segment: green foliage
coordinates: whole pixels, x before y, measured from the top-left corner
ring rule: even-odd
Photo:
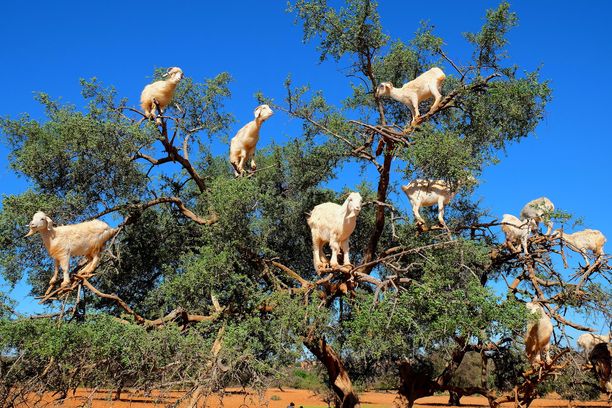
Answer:
[[[348,53],[360,53],[364,51],[371,53],[387,44],[388,38],[382,31],[379,15],[376,11],[377,4],[369,0],[348,0],[346,7],[342,7],[337,10],[328,6],[326,0],[318,0],[312,1],[301,0],[289,4],[288,11],[295,13],[297,18],[303,20],[304,38],[304,43],[318,37],[320,43],[318,47],[321,61],[325,60],[328,55],[338,60]]]
[[[85,114],[78,112],[71,106],[61,106],[52,100],[45,94],[39,94],[37,98],[45,108],[49,121],[43,124],[24,116],[17,120],[3,118],[0,122],[0,128],[5,135],[12,152],[10,156],[11,167],[16,171],[26,176],[34,183],[40,193],[53,195],[65,201],[74,208],[75,213],[69,214],[53,213],[48,215],[68,215],[73,217],[77,214],[94,213],[101,204],[112,206],[118,204],[118,198],[133,199],[143,193],[146,181],[139,165],[130,158],[141,146],[152,143],[151,137],[133,125],[120,120],[111,121],[99,119],[96,113]]]
[[[0,290],[0,319],[10,317],[13,313],[13,309],[15,302],[9,297],[4,293]]]
[[[290,368],[285,381],[282,385],[292,388],[310,390],[321,395],[327,388],[323,381],[321,374],[311,370],[305,370],[298,368]]]
[[[169,326],[159,330],[147,331],[144,327],[122,323],[110,317],[101,315],[91,317],[84,323],[65,323],[58,325],[56,321],[46,319],[9,321],[0,319],[0,355],[18,354],[6,376],[0,379],[0,390],[3,396],[12,385],[39,376],[45,380],[53,390],[65,392],[70,388],[78,386],[92,386],[103,384],[118,386],[127,382],[140,386],[159,381],[159,374],[161,369],[168,380],[196,376],[202,366],[209,358],[210,343],[197,330],[184,334],[176,326]]]
[[[601,393],[598,382],[593,372],[581,368],[577,362],[581,360],[575,354],[570,357],[571,361],[567,366],[554,381],[548,381],[547,386],[556,392],[564,399],[572,401],[590,401],[599,399]]]
[[[479,353],[473,352],[466,353],[466,354],[451,381],[451,385],[459,387],[480,387],[482,383],[481,379],[482,375],[482,359]]]
[[[85,113],[39,94],[47,116],[43,122],[28,117],[0,119],[0,130],[6,135],[12,168],[32,183],[31,191],[3,198],[0,220],[0,273],[13,284],[26,274],[36,294],[44,293],[52,266],[39,238],[22,239],[32,213],[43,209],[59,224],[81,221],[116,206],[112,222],[129,215],[134,222],[124,227],[90,281],[103,292],[117,294],[146,319],[157,319],[176,309],[212,317],[204,323],[179,328],[172,321],[157,330],[130,323],[117,303],[85,293],[80,306],[69,296],[65,305],[83,308],[77,319],[6,320],[12,315],[0,311],[0,353],[24,356],[1,385],[8,388],[38,374],[54,389],[65,390],[72,386],[133,384],[144,387],[175,381],[191,386],[205,380],[211,390],[233,384],[262,388],[271,382],[319,390],[323,373],[288,368],[305,357],[304,341],[324,338],[339,354],[358,386],[398,386],[397,363],[412,360],[418,373],[429,378],[440,374],[459,344],[479,345],[502,341],[494,357],[494,385],[502,391],[514,387],[525,362],[520,342],[527,320],[524,304],[514,296],[500,296],[491,282],[498,277],[525,273],[519,266],[498,263],[491,254],[498,251],[496,237],[484,228],[453,230],[453,240],[441,231],[418,232],[395,188],[407,178],[422,177],[448,180],[462,190],[445,216],[452,229],[481,223],[485,211],[467,195],[473,183],[471,177],[496,161],[507,146],[533,133],[543,116],[552,91],[537,71],[517,75],[518,67],[503,66],[508,32],[517,22],[506,2],[488,13],[482,31],[465,36],[475,49],[472,62],[447,73],[443,95],[455,95],[452,103],[398,143],[375,154],[380,137],[358,122],[373,126],[385,123],[399,133],[410,120],[406,106],[389,99],[375,100],[372,89],[385,80],[400,86],[441,61],[444,43],[429,23],[423,23],[410,41],[389,38],[382,30],[374,1],[349,0],[343,8],[332,7],[324,0],[297,0],[288,7],[303,24],[305,41],[316,41],[322,60],[349,61],[353,92],[338,107],[328,101],[324,93],[286,80],[287,97],[278,108],[303,121],[301,136],[257,150],[258,172],[234,179],[225,156],[214,156],[213,143],[226,142],[233,116],[223,107],[230,94],[230,74],[224,73],[198,83],[187,72],[165,114],[175,118],[159,128],[152,121],[139,126],[113,88],[104,88],[96,80],[82,81]],[[350,243],[352,263],[361,264],[372,241],[377,255],[403,252],[378,263],[368,276],[380,286],[350,276],[355,292],[332,293],[332,286],[350,277],[339,273],[314,286],[301,284],[275,261],[311,283],[323,278],[313,269],[311,235],[305,220],[314,206],[326,201],[341,203],[349,190],[328,188],[342,180],[341,170],[360,166],[364,180],[357,187],[365,201]],[[213,213],[218,220],[211,225],[197,225],[174,205],[164,204],[144,209],[136,206],[158,197],[179,197],[188,209],[202,218]],[[589,284],[590,303],[583,303],[569,286],[565,306],[604,305],[610,296],[600,284]],[[470,354],[452,380],[459,385],[473,385],[479,361]],[[433,223],[436,211],[424,208],[425,219]],[[198,172],[203,183],[194,183],[193,171]],[[548,278],[542,266],[536,277]],[[190,152],[189,143],[197,144],[199,150]],[[160,80],[161,68],[152,77]],[[178,157],[189,161],[190,169]]]
[[[497,9],[487,9],[485,23],[478,33],[464,33],[467,40],[474,45],[475,50],[473,56],[473,58],[479,68],[498,68],[498,64],[506,55],[502,48],[508,43],[506,36],[510,29],[518,24],[518,19],[516,13],[510,11],[510,4],[507,2],[501,2]]]

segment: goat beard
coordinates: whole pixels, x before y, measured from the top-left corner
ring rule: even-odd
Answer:
[[[29,232],[23,237],[26,238],[30,236],[35,234],[36,230],[35,232],[34,230],[30,228]]]

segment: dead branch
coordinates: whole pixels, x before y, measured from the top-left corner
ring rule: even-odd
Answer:
[[[313,284],[302,277],[294,271],[293,270],[278,262],[273,260],[272,260],[267,261],[271,264],[284,272],[289,276],[294,279],[298,281],[302,287],[308,288],[313,286]]]

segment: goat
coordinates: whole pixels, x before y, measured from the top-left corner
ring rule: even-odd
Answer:
[[[578,337],[577,345],[583,349],[583,350],[587,359],[591,351],[597,344],[610,342],[610,338],[611,338],[610,334],[606,335],[602,335],[591,333],[585,333]]]
[[[441,88],[446,76],[440,68],[435,67],[423,73],[413,80],[405,84],[400,88],[395,88],[391,82],[382,82],[377,88],[375,94],[377,98],[384,96],[389,96],[407,106],[410,110],[412,115],[411,126],[417,125],[420,116],[419,107],[419,103],[430,98],[434,97],[434,102],[429,112],[435,111],[438,107],[442,99]]]
[[[541,352],[545,353],[545,360],[547,365],[553,364],[550,355],[550,340],[553,331],[553,327],[550,319],[538,301],[526,302],[526,306],[530,313],[530,320],[527,326],[527,331],[525,335],[525,348],[528,359],[532,367],[541,366]]]
[[[424,225],[426,224],[420,214],[420,208],[438,205],[438,219],[441,225],[447,227],[444,218],[444,205],[448,205],[457,193],[451,187],[450,183],[443,180],[433,180],[417,179],[412,181],[408,184],[401,187],[411,204],[414,216],[417,223]]]
[[[161,121],[156,116],[156,104],[159,105],[159,109],[163,112],[163,109],[172,101],[176,87],[184,75],[181,69],[177,67],[173,67],[168,69],[167,73],[163,75],[167,79],[157,81],[151,84],[145,86],[141,94],[141,107],[144,112],[144,116],[148,119],[156,119],[156,124],[161,124]]]
[[[612,397],[612,344],[608,343],[600,343],[594,346],[592,350],[589,354],[589,361],[592,365],[592,368],[600,384],[601,389],[608,394],[608,402]]]
[[[70,256],[85,256],[89,264],[81,271],[82,275],[86,276],[94,271],[100,261],[100,253],[106,241],[117,233],[119,229],[114,229],[104,222],[99,220],[94,220],[71,225],[53,227],[53,220],[41,211],[37,211],[29,224],[29,231],[24,237],[28,237],[38,232],[42,236],[43,243],[49,254],[54,260],[54,274],[50,281],[50,286],[54,285],[57,280],[60,266],[63,272],[63,281],[61,286],[66,286],[70,284],[69,271]]]
[[[550,235],[553,225],[549,215],[555,210],[554,204],[546,197],[541,197],[531,201],[524,206],[520,213],[520,219],[522,220],[533,219],[538,224],[543,221],[547,228],[546,235]]]
[[[587,251],[592,251],[598,258],[604,254],[603,247],[606,242],[606,238],[599,230],[585,229],[585,230],[572,233],[572,234],[565,233],[561,230],[556,230],[554,235],[559,237],[566,243],[568,247],[582,255],[586,263],[587,268],[590,264],[587,255]]]
[[[349,239],[356,226],[356,219],[361,210],[362,198],[358,192],[351,192],[342,205],[330,202],[320,204],[314,207],[307,221],[312,233],[314,266],[317,271],[327,266],[328,262],[323,251],[323,247],[325,243],[329,243],[332,253],[330,265],[333,268],[338,268],[338,254],[341,250],[343,254],[343,266],[350,265],[349,248]]]
[[[501,228],[505,235],[505,245],[513,252],[518,252],[522,248],[525,255],[528,255],[528,239],[530,231],[534,230],[537,226],[534,220],[531,219],[523,221],[511,214],[504,214],[502,220]],[[518,243],[520,245],[518,249],[514,245]]]
[[[251,159],[251,167],[252,171],[256,171],[256,163],[254,157],[255,148],[259,138],[259,132],[263,122],[273,115],[273,112],[268,105],[263,104],[257,107],[254,111],[254,120],[243,126],[231,140],[230,147],[230,161],[234,169],[236,178],[244,173],[245,162]]]

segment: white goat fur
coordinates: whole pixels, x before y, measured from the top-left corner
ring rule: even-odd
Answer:
[[[543,222],[547,226],[547,230],[546,235],[550,234],[553,228],[553,224],[548,215],[549,214],[554,211],[555,208],[553,203],[546,197],[541,197],[531,201],[525,205],[521,211],[520,216],[521,220],[532,219],[537,223]]]
[[[608,335],[603,335],[591,333],[585,333],[578,337],[577,345],[582,348],[584,352],[587,359],[591,351],[597,344],[610,342],[611,337],[609,333]]]
[[[141,107],[145,115],[149,119],[156,119],[156,101],[159,106],[160,110],[162,110],[172,101],[176,87],[183,77],[183,73],[181,69],[177,67],[172,67],[164,74],[165,80],[160,80],[145,86],[141,94]]]
[[[530,320],[527,326],[527,331],[525,335],[525,343],[526,353],[530,363],[533,367],[541,365],[541,353],[544,352],[546,364],[550,365],[552,361],[550,357],[550,340],[553,331],[553,327],[550,319],[540,304],[533,302],[527,302],[526,306],[532,316],[529,318],[538,317],[534,320]]]
[[[429,111],[437,109],[442,98],[441,91],[442,85],[445,79],[445,75],[441,68],[435,67],[423,73],[413,80],[405,84],[400,88],[395,88],[391,82],[383,82],[377,87],[376,94],[377,97],[388,96],[402,103],[408,107],[412,114],[412,118],[411,125],[415,125],[420,115],[419,108],[419,103],[433,97],[434,102]]]
[[[586,230],[575,232],[570,234],[557,230],[556,233],[564,240],[568,247],[582,255],[587,265],[590,265],[587,255],[587,251],[591,251],[598,257],[604,254],[603,247],[606,241],[606,237],[599,230],[585,229]]]
[[[456,191],[453,191],[450,184],[443,180],[433,180],[417,179],[412,181],[408,184],[401,187],[411,204],[415,219],[420,223],[426,224],[420,214],[420,208],[438,205],[438,219],[441,225],[445,226],[444,215],[444,205],[448,204],[456,194]]]
[[[531,219],[523,221],[511,214],[504,214],[502,220],[501,228],[505,235],[506,240],[505,243],[511,251],[516,252],[520,251],[521,247],[522,247],[524,254],[528,254],[528,246],[527,244],[530,231],[536,228],[535,221]],[[514,246],[516,244],[520,245],[518,249]]]
[[[274,114],[270,107],[264,104],[257,107],[254,111],[254,120],[243,126],[231,140],[230,147],[230,161],[234,169],[236,177],[244,173],[244,167],[246,162],[251,158],[251,167],[253,171],[256,170],[256,164],[254,156],[256,145],[259,139],[259,133],[262,123]]]
[[[63,279],[62,286],[70,284],[69,271],[70,256],[85,256],[89,263],[80,273],[85,276],[94,271],[99,262],[99,255],[106,241],[115,235],[117,231],[101,220],[94,220],[71,225],[53,227],[53,221],[44,212],[40,211],[35,213],[29,225],[29,231],[26,237],[30,236],[38,232],[41,236],[45,247],[55,263],[54,268],[54,274],[50,281],[50,285],[54,285],[57,280],[59,267],[63,270]]]
[[[312,233],[314,266],[317,270],[325,267],[328,262],[323,251],[323,247],[325,243],[329,243],[332,253],[330,265],[333,268],[338,268],[338,255],[341,249],[343,253],[343,265],[350,265],[349,248],[349,239],[356,226],[356,218],[361,210],[362,198],[358,192],[351,192],[342,205],[330,202],[320,204],[314,207],[307,221]]]

